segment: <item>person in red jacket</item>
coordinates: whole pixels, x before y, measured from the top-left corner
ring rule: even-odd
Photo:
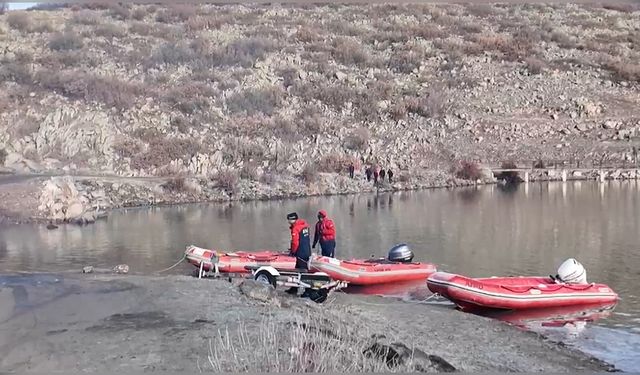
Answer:
[[[325,210],[320,210],[318,214],[318,221],[316,224],[313,245],[314,249],[319,240],[321,249],[322,256],[333,257],[335,256],[336,238],[336,233],[335,226],[332,220],[328,218]]]
[[[307,263],[308,263],[311,253],[310,240],[310,232],[309,227],[305,220],[299,218],[296,212],[286,215],[290,226],[291,238],[290,256],[296,256],[296,262],[295,269],[308,269]]]
[[[293,212],[287,215],[287,220],[290,227],[291,239],[291,243],[289,251],[289,256],[295,256],[296,258],[295,268],[301,270],[308,270],[308,263],[311,255],[310,236],[310,230],[308,225],[305,220],[299,218],[297,213]],[[299,288],[295,287],[291,287],[286,292],[290,294],[297,294]]]

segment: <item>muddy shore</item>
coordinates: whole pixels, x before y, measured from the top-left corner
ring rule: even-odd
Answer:
[[[254,338],[256,347],[267,341],[259,338],[267,321],[278,331],[277,352],[284,356],[299,352],[288,333],[297,318],[305,316],[316,322],[326,322],[322,333],[339,343],[347,336],[335,334],[342,327],[349,327],[349,339],[358,343],[386,336],[385,340],[405,344],[432,362],[433,366],[421,370],[431,372],[452,370],[450,366],[460,371],[491,371],[564,372],[577,370],[604,371],[612,369],[607,364],[575,351],[496,321],[455,311],[450,306],[403,302],[388,298],[334,293],[325,304],[315,304],[306,299],[294,298],[280,292],[269,302],[262,302],[243,295],[237,281],[198,279],[185,276],[121,276],[94,274],[86,275],[71,274],[59,275],[40,274],[0,277],[0,371],[74,371],[140,370],[148,371],[211,370],[218,362],[209,360],[212,352],[218,352],[217,343],[224,342],[226,335],[233,341],[239,327],[250,334],[248,342],[237,347],[239,356],[248,355]],[[243,370],[260,369],[256,364],[246,363]]]

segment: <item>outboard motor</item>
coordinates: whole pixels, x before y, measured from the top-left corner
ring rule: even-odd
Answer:
[[[403,243],[396,245],[389,250],[388,257],[389,261],[397,262],[408,263],[412,262],[414,255],[408,245]]]
[[[562,282],[570,284],[588,284],[587,280],[586,271],[583,265],[573,258],[570,258],[563,262],[558,269],[555,279]]]

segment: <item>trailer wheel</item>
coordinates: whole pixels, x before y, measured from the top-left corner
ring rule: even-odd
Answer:
[[[265,284],[270,285],[276,288],[276,278],[272,274],[265,270],[262,270],[255,274],[254,279],[258,282]]]
[[[311,289],[313,290],[309,290],[307,294],[308,298],[317,303],[322,303],[326,301],[328,297],[328,291],[325,289]]]

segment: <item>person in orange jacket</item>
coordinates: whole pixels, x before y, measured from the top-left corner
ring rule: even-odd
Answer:
[[[336,233],[335,226],[332,220],[328,218],[325,210],[320,210],[318,213],[318,221],[316,224],[313,245],[314,249],[319,240],[321,249],[322,256],[333,257],[335,256],[336,239]]]

